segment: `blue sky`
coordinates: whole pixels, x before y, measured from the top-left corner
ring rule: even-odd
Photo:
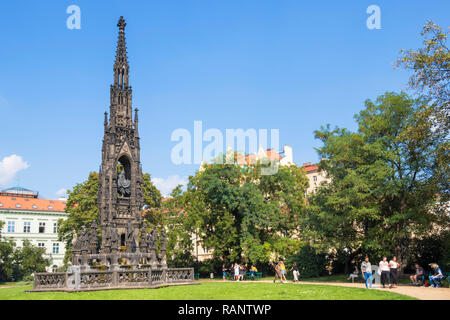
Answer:
[[[392,68],[400,48],[417,48],[421,46],[420,31],[428,18],[445,27],[449,26],[450,2],[442,0],[418,1],[405,0],[383,1],[217,0],[123,1],[2,1],[0,5],[0,67],[0,188],[16,184],[40,191],[41,197],[56,198],[58,190],[71,187],[87,178],[89,171],[97,170],[101,162],[101,141],[103,133],[103,113],[109,109],[109,87],[113,80],[113,65],[117,35],[117,20],[122,14],[127,22],[126,34],[133,92],[133,104],[140,109],[141,160],[144,172],[149,172],[166,189],[194,173],[198,165],[174,165],[169,155],[176,143],[170,140],[171,133],[178,128],[193,130],[194,120],[202,120],[204,130],[217,127],[225,134],[225,128],[280,129],[280,146],[285,144],[293,146],[294,160],[297,164],[318,161],[313,131],[327,124],[355,129],[353,115],[363,108],[365,99],[373,99],[386,91],[405,90],[409,73]],[[66,26],[66,8],[73,3],[81,8],[81,30],[69,30]],[[366,8],[374,3],[381,8],[381,30],[369,30],[366,26]]]

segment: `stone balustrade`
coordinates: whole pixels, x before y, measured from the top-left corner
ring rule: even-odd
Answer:
[[[120,268],[115,270],[101,271],[81,271],[80,266],[73,266],[68,272],[48,273],[36,273],[34,281],[34,291],[82,291],[95,290],[114,289],[127,287],[132,288],[148,288],[180,283],[194,283],[194,268],[173,268],[128,270]]]

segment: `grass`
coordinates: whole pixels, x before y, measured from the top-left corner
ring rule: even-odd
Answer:
[[[35,293],[23,292],[32,288],[32,286],[12,286],[0,288],[0,300],[255,300],[361,300],[413,300],[414,298],[396,293],[377,290],[368,290],[361,288],[344,287],[321,285],[306,285],[252,282],[201,282],[201,285],[178,286],[155,289],[106,290],[102,291],[69,293],[59,292],[43,292]]]

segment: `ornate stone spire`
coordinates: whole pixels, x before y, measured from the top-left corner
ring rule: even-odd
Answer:
[[[119,27],[119,31],[117,47],[116,56],[114,66],[114,71],[115,77],[114,86],[118,86],[122,88],[128,88],[128,81],[129,67],[127,57],[127,53],[125,35],[125,29],[126,23],[122,16],[121,16],[117,25]]]
[[[132,128],[132,90],[130,85],[129,87],[129,66],[127,57],[127,53],[125,37],[125,29],[126,23],[122,16],[121,16],[117,25],[119,30],[116,54],[114,65],[114,83],[111,87],[111,92],[110,125],[113,127],[123,127]]]

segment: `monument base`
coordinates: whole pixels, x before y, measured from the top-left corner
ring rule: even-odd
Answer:
[[[36,273],[34,279],[34,289],[28,292],[58,291],[65,292],[95,291],[102,290],[130,289],[145,288],[158,288],[167,286],[195,284],[194,279],[194,268],[174,268],[154,269],[120,270],[114,269],[106,271],[83,271],[80,266],[71,266],[67,272],[41,273]]]

